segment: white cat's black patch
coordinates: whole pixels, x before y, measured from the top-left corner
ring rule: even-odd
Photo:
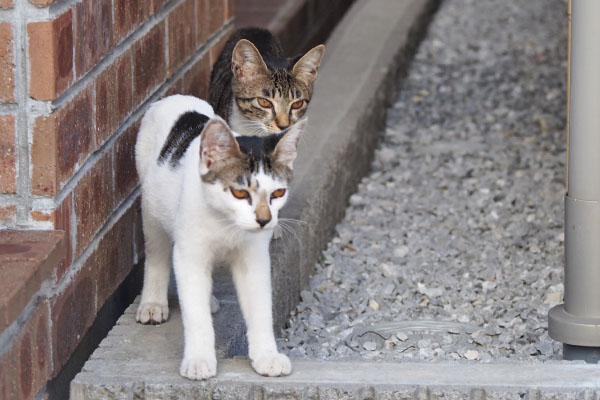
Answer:
[[[193,140],[200,135],[206,123],[210,119],[207,116],[194,111],[183,113],[176,122],[171,130],[163,147],[162,148],[157,162],[161,164],[168,161],[171,166],[175,167],[184,155]]]
[[[230,162],[224,167],[217,171],[211,170],[201,176],[202,181],[210,184],[220,180],[224,182],[236,182],[240,185],[245,185],[250,187],[252,183],[252,176],[261,170],[266,174],[280,177],[289,182],[292,177],[292,170],[286,165],[279,163],[273,159],[273,153],[279,141],[287,132],[287,129],[281,132],[268,135],[263,137],[253,136],[240,136],[236,137],[241,153],[234,162]]]
[[[236,138],[240,146],[240,150],[247,155],[248,172],[253,173],[257,173],[261,165],[264,169],[264,172],[268,174],[273,173],[273,162],[271,155],[280,139],[284,136],[285,132],[281,132],[263,137],[247,136],[242,136]]]

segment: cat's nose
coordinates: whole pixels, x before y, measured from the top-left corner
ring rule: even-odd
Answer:
[[[265,219],[258,218],[256,219],[257,223],[261,226],[261,228],[263,227],[271,221],[271,218]]]
[[[283,130],[289,127],[289,124],[285,125],[287,124],[280,124],[277,122],[276,124],[279,129],[282,130]]]

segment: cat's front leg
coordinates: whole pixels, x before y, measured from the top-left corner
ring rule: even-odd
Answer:
[[[280,376],[290,374],[292,369],[290,360],[287,356],[278,352],[273,331],[271,284],[269,246],[270,236],[265,233],[264,238],[255,241],[239,252],[232,265],[232,272],[240,304],[246,323],[249,348],[249,355],[253,368],[258,374],[266,376]]]
[[[205,256],[210,253],[196,243],[176,244],[174,248],[173,260],[179,300],[182,316],[184,331],[184,351],[183,358],[180,368],[180,374],[188,379],[199,380],[205,379],[215,376],[217,371],[217,363],[215,349],[215,341],[210,308],[212,283],[211,276],[211,260]]]

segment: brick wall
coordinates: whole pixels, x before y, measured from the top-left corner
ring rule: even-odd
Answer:
[[[166,94],[187,93],[206,98],[210,69],[232,28],[233,0],[0,0],[0,228],[50,230],[65,230],[66,258],[37,274],[38,285],[24,285],[20,293],[25,299],[23,308],[7,314],[0,308],[0,315],[12,315],[0,321],[0,399],[45,397],[47,382],[60,372],[107,300],[126,277],[143,252],[137,177],[134,164],[133,149],[140,119],[147,105]]]

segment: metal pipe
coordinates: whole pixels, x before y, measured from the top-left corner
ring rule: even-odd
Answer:
[[[570,130],[569,147],[571,154],[569,158],[568,181],[568,196],[580,200],[600,200],[600,45],[600,3],[596,0],[574,0],[572,7],[571,57],[570,108]]]
[[[600,351],[600,45],[600,23],[600,0],[573,0],[571,5],[569,83],[567,193],[565,197],[565,287],[564,304],[555,307],[549,311],[549,333],[552,338],[564,343],[563,358],[568,359],[582,359],[588,362],[598,362]]]

